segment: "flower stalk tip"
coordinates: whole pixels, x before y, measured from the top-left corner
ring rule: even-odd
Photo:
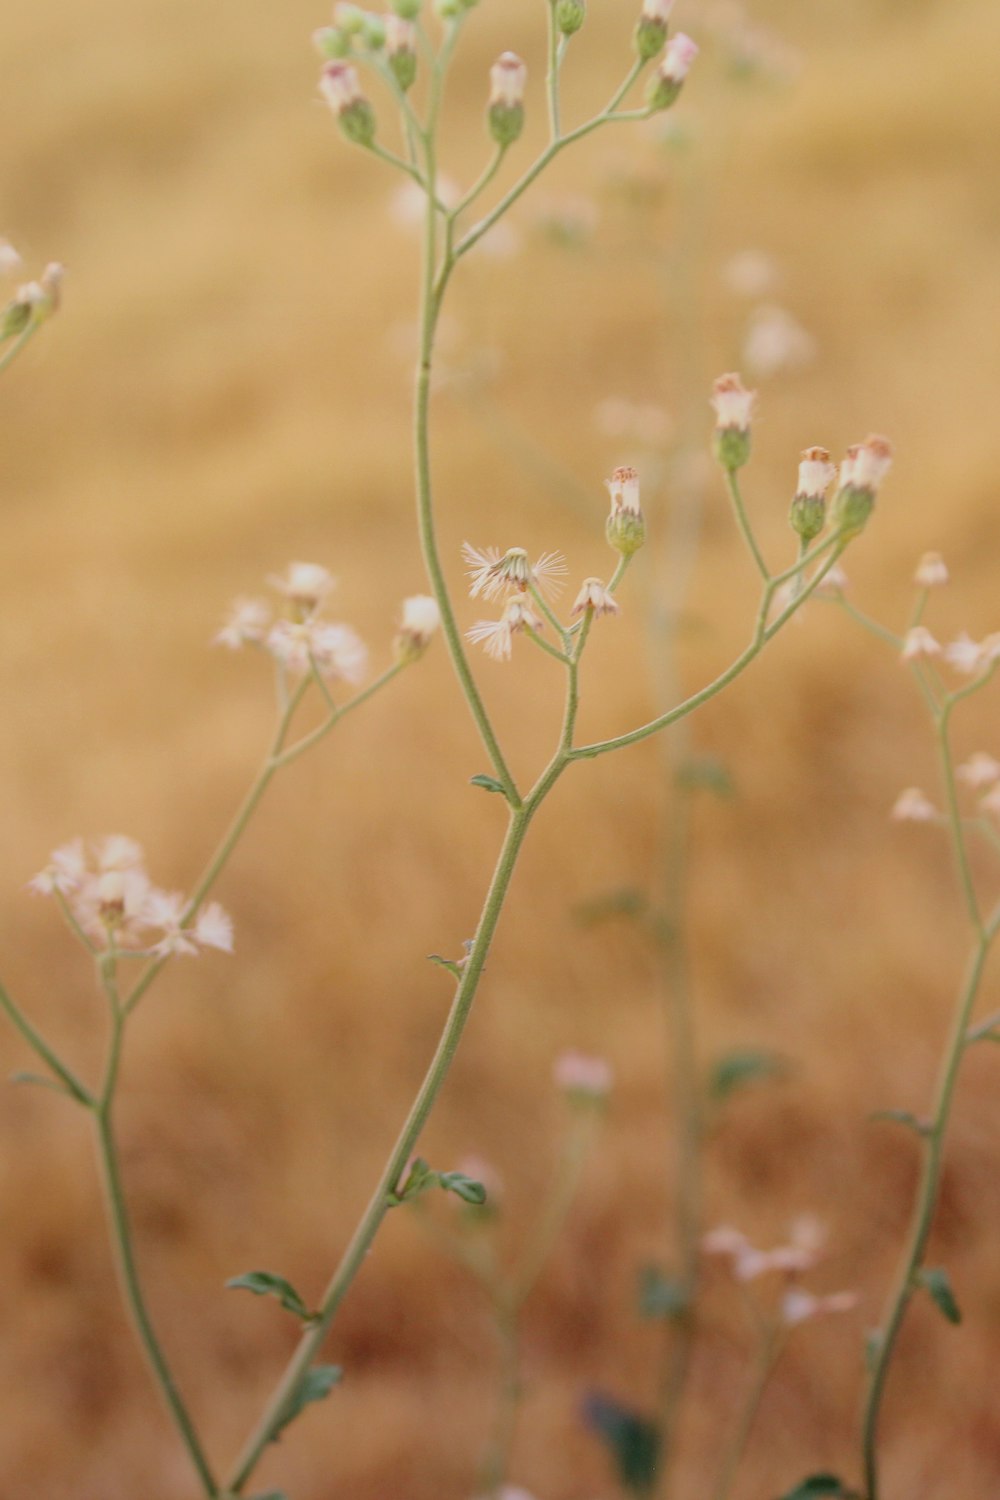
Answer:
[[[667,45],[664,56],[652,79],[647,97],[648,109],[661,112],[671,107],[679,96],[691,66],[700,51],[697,44],[685,33],[678,33]]]
[[[731,473],[746,465],[749,460],[751,448],[751,417],[757,392],[746,390],[739,373],[728,373],[717,378],[714,384],[711,402],[716,414],[716,425],[714,437],[714,451],[717,460],[724,469]]]
[[[376,120],[372,106],[363,93],[356,70],[351,63],[341,60],[332,60],[324,67],[320,82],[320,90],[325,100],[336,116],[344,135],[354,144],[369,146],[373,142],[376,131]],[[342,22],[340,30],[347,34]]]
[[[504,149],[519,139],[524,123],[524,100],[527,77],[527,66],[517,55],[509,51],[502,54],[490,70],[491,87],[487,115],[488,129],[494,141]]]
[[[645,520],[641,509],[639,475],[633,466],[622,466],[614,470],[607,484],[612,506],[606,524],[606,536],[610,546],[624,557],[630,557],[641,548],[645,541],[646,533]]]

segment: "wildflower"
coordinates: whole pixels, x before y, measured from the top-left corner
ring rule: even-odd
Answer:
[[[732,256],[723,267],[723,279],[728,290],[736,295],[752,299],[763,297],[774,292],[778,284],[779,274],[774,260],[765,253],[754,249],[745,249]]]
[[[728,373],[715,380],[711,401],[716,413],[714,448],[716,459],[730,473],[747,464],[750,455],[751,435],[751,415],[757,392],[746,390],[738,373]]]
[[[892,808],[890,816],[894,821],[912,821],[923,822],[937,820],[937,810],[921,789],[913,787],[902,790]]]
[[[489,601],[514,591],[526,592],[532,585],[550,596],[559,593],[563,586],[561,578],[567,571],[564,557],[559,552],[548,552],[541,555],[533,565],[529,564],[527,552],[521,548],[512,548],[501,554],[498,549],[491,547],[480,549],[465,541],[462,548],[463,555],[469,566],[467,570],[472,581],[469,592],[473,599],[481,594],[484,599]]]
[[[290,564],[284,576],[271,575],[267,581],[286,598],[299,616],[306,617],[315,612],[336,586],[336,581],[326,568],[317,564],[297,562]]]
[[[466,632],[467,639],[475,643],[482,643],[487,654],[496,660],[508,660],[511,656],[513,633],[527,629],[535,631],[543,628],[543,620],[534,613],[528,601],[520,595],[514,595],[506,600],[502,617],[499,621],[479,621]]]
[[[970,638],[964,631],[956,639],[945,646],[943,652],[944,660],[956,670],[966,675],[972,675],[984,665],[983,646]]]
[[[1000,762],[987,752],[976,752],[965,762],[958,766],[956,773],[958,779],[974,790],[992,786],[1000,780]]]
[[[641,548],[645,539],[645,523],[640,501],[639,475],[636,469],[630,466],[622,466],[614,470],[611,479],[606,482],[612,504],[606,526],[606,534],[609,544],[624,557],[629,557]]]
[[[797,490],[791,506],[790,522],[793,529],[805,543],[809,543],[820,534],[825,523],[826,505],[826,493],[836,474],[836,468],[830,461],[829,451],[821,447],[812,447],[803,451],[799,467]]]
[[[791,1277],[811,1269],[821,1257],[826,1238],[824,1226],[812,1215],[803,1215],[793,1222],[787,1242],[768,1251],[758,1249],[739,1231],[724,1225],[703,1236],[702,1247],[705,1253],[729,1257],[734,1278],[744,1283],[766,1273],[776,1271]]]
[[[388,15],[385,21],[385,42],[388,65],[402,91],[407,91],[415,81],[417,70],[417,31],[413,21],[397,15]]]
[[[398,661],[408,663],[417,659],[423,654],[440,624],[440,611],[436,600],[431,596],[419,595],[409,597],[403,601],[400,627],[394,642],[395,655]]]
[[[646,62],[656,56],[666,41],[669,17],[675,0],[643,0],[642,10],[635,29],[634,40],[637,53],[641,61]]]
[[[330,60],[323,69],[320,82],[320,90],[325,100],[337,117],[343,133],[353,143],[368,147],[373,140],[377,129],[373,107],[362,92],[357,73],[353,65],[344,60]]]
[[[556,0],[555,11],[555,20],[557,28],[562,35],[567,36],[574,34],[582,27],[586,16],[586,0]]]
[[[584,1055],[575,1051],[567,1051],[557,1057],[553,1070],[553,1077],[557,1087],[573,1101],[591,1103],[604,1101],[610,1092],[613,1077],[610,1065],[605,1058]]]
[[[239,598],[233,604],[226,622],[213,639],[213,643],[235,650],[246,644],[260,644],[264,639],[270,618],[270,609],[261,599]]]
[[[668,43],[662,60],[651,80],[646,103],[651,110],[664,111],[673,105],[680,93],[691,66],[699,51],[697,44],[684,33],[678,33]]]
[[[0,313],[0,341],[20,335],[29,325],[41,323],[58,309],[60,302],[61,284],[64,274],[63,267],[57,263],[49,263],[39,279],[28,282],[19,287],[13,299]]]
[[[350,626],[309,619],[302,621],[280,620],[268,632],[265,643],[269,652],[290,671],[302,675],[309,673],[313,666],[323,677],[355,683],[363,678],[367,665],[367,648]]]
[[[846,572],[839,564],[833,564],[825,572],[821,580],[814,590],[814,597],[822,598],[835,599],[848,588],[849,582]]]
[[[948,570],[944,560],[939,552],[926,552],[921,559],[914,576],[914,581],[918,587],[927,589],[947,584],[949,577]]]
[[[861,533],[873,509],[880,484],[892,462],[892,447],[886,438],[872,434],[862,444],[849,447],[841,465],[839,483],[833,506],[834,523],[843,537],[850,537]]]
[[[56,891],[65,895],[78,888],[87,872],[87,862],[82,839],[77,839],[58,848],[51,854],[49,864],[28,882],[29,888],[40,894],[51,894]]]
[[[489,131],[495,142],[504,149],[516,141],[522,132],[524,120],[524,99],[527,77],[526,64],[514,52],[504,52],[492,67],[490,73],[491,88],[487,116]]]
[[[160,929],[164,935],[151,950],[157,957],[182,956],[197,956],[202,947],[210,947],[229,953],[233,951],[233,921],[218,902],[212,902],[198,912],[193,923],[184,926],[183,920],[186,903],[182,894],[158,891],[152,893],[147,903],[145,915],[149,924]]]
[[[846,1291],[819,1296],[797,1287],[792,1287],[784,1294],[781,1304],[781,1315],[785,1325],[794,1326],[800,1323],[821,1316],[849,1311],[855,1307],[859,1300],[857,1294]]]
[[[20,269],[22,262],[21,256],[13,245],[6,238],[0,238],[0,275],[13,275]]]
[[[587,611],[591,611],[595,618],[605,614],[618,614],[621,608],[614,596],[599,578],[593,577],[585,579],[572,609],[572,615],[582,614]]]
[[[928,658],[940,655],[942,650],[941,645],[926,627],[920,626],[915,626],[906,631],[901,652],[901,661],[908,662],[922,658]]]
[[[812,336],[790,312],[779,306],[768,305],[759,307],[752,312],[742,351],[744,363],[751,373],[763,379],[781,372],[803,369],[812,363],[816,354],[816,343]]]

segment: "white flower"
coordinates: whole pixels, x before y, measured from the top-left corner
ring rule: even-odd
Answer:
[[[599,578],[593,577],[585,579],[572,609],[572,615],[581,614],[588,610],[592,611],[595,618],[605,614],[618,614],[621,608],[614,596]]]
[[[0,275],[13,275],[21,268],[22,259],[15,247],[6,238],[0,238]]]
[[[327,62],[322,71],[319,87],[325,101],[338,116],[342,116],[346,111],[364,99],[356,69],[349,63],[339,60]]]
[[[233,924],[231,918],[218,902],[211,902],[197,914],[194,926],[194,935],[199,944],[229,953],[233,952]]]
[[[908,662],[922,658],[931,658],[941,654],[942,648],[940,644],[926,627],[917,625],[911,628],[906,632],[901,651],[901,661]]]
[[[821,447],[811,447],[802,452],[798,472],[796,498],[811,500],[822,499],[836,476],[836,466],[831,463],[829,451]]]
[[[775,261],[763,252],[753,249],[745,249],[732,256],[723,267],[723,280],[728,290],[736,295],[751,298],[763,297],[774,292],[780,279]]]
[[[482,643],[487,654],[496,660],[510,660],[513,634],[524,629],[539,630],[543,628],[543,621],[531,608],[530,604],[522,595],[513,595],[507,601],[500,621],[479,621],[466,632],[467,639],[475,643]]]
[[[78,838],[52,852],[48,865],[28,882],[30,888],[41,894],[51,894],[57,890],[64,895],[78,888],[86,875],[88,866],[82,839]]]
[[[295,606],[308,613],[314,612],[336,586],[336,580],[325,567],[314,563],[295,562],[290,564],[284,576],[271,576],[267,581]]]
[[[496,547],[478,548],[465,541],[462,550],[471,582],[469,592],[471,598],[481,595],[485,600],[490,601],[516,590],[525,591],[533,584],[549,596],[557,595],[563,587],[562,577],[567,571],[565,560],[559,552],[545,552],[533,565],[529,563],[527,552],[521,548],[512,548],[501,554]]]
[[[963,632],[953,641],[944,647],[943,657],[955,670],[967,675],[971,675],[978,671],[983,664],[983,650],[981,645],[971,639],[967,633]]]
[[[183,919],[186,903],[181,894],[156,891],[151,894],[146,906],[146,917],[149,925],[160,929],[163,935],[151,951],[159,957],[178,956],[197,956],[201,947],[212,947],[228,953],[233,952],[233,925],[231,919],[218,902],[211,902],[198,913],[193,923],[184,924]]]
[[[911,821],[924,822],[937,820],[937,810],[920,788],[910,787],[902,791],[897,798],[890,813],[891,818],[896,821]]]
[[[622,515],[641,518],[640,485],[638,471],[629,464],[615,469],[610,479],[606,482],[611,502],[611,519]]]
[[[859,1299],[856,1293],[844,1291],[823,1296],[817,1296],[800,1288],[791,1288],[785,1293],[781,1303],[781,1316],[786,1325],[794,1326],[817,1317],[849,1311],[857,1305]]]
[[[880,484],[892,463],[892,446],[886,438],[876,435],[870,435],[863,444],[850,446],[840,468],[840,489],[849,488],[877,493]]]
[[[498,105],[506,109],[513,109],[523,104],[527,79],[527,66],[515,53],[509,51],[502,54],[490,70],[491,91],[489,98],[490,107]]]
[[[921,588],[930,588],[946,584],[949,578],[948,569],[941,554],[936,552],[927,552],[920,560],[913,581]]]
[[[749,431],[753,406],[756,399],[756,392],[746,390],[738,373],[728,373],[715,379],[711,403],[716,413],[717,429],[724,430]]]
[[[1000,763],[991,755],[985,752],[976,752],[965,762],[958,766],[956,773],[958,779],[974,790],[992,786],[1000,780]]]
[[[669,40],[662,59],[657,70],[657,79],[670,84],[680,85],[685,80],[700,49],[696,43],[687,35],[679,32]]]
[[[397,655],[400,659],[412,660],[423,653],[440,624],[440,611],[436,600],[432,596],[419,595],[406,598],[403,602],[400,625],[395,644]]]
[[[643,0],[641,16],[648,21],[658,22],[666,25],[676,0]]]
[[[559,1055],[554,1064],[553,1075],[557,1087],[567,1094],[587,1097],[591,1099],[604,1099],[610,1091],[613,1077],[611,1067],[607,1060],[601,1057],[588,1056],[575,1051],[568,1051]]]
[[[833,564],[825,573],[813,592],[813,597],[826,598],[835,598],[849,587],[849,581],[845,571],[839,564]]]
[[[263,641],[270,618],[270,610],[262,600],[250,598],[238,598],[233,604],[226,622],[213,639],[213,643],[235,650],[249,643],[258,644]]]
[[[301,621],[281,620],[274,625],[266,639],[267,650],[290,671],[302,675],[309,673],[312,662],[323,677],[356,683],[363,678],[367,664],[367,648],[350,626],[312,619]]]

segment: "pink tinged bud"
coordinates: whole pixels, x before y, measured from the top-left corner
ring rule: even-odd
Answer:
[[[641,548],[645,541],[646,529],[640,501],[639,473],[631,466],[623,466],[616,469],[607,483],[611,502],[610,512],[606,525],[606,534],[609,545],[625,557],[629,557]]]
[[[585,579],[571,612],[574,616],[590,610],[596,618],[605,614],[618,614],[621,608],[613,595],[599,578],[594,577]]]
[[[904,790],[900,793],[891,811],[891,818],[895,821],[931,822],[937,819],[937,810],[920,788],[912,787]]]
[[[320,90],[325,100],[338,119],[344,133],[354,144],[367,145],[375,138],[375,117],[371,106],[361,89],[357,71],[351,63],[341,60],[334,60],[327,63],[322,72],[320,82]]]
[[[1000,762],[987,752],[977,752],[957,768],[956,775],[961,782],[974,790],[991,786],[1000,781]]]
[[[697,44],[685,33],[677,33],[668,43],[658,73],[663,80],[680,85],[686,78],[690,69],[700,50]]]
[[[803,451],[798,473],[797,497],[812,499],[822,499],[836,476],[836,466],[831,463],[829,451],[821,447],[813,447]]]
[[[489,105],[501,105],[509,109],[523,105],[527,78],[527,66],[514,52],[504,52],[490,70],[491,91]]]
[[[745,388],[738,372],[719,376],[714,383],[711,402],[716,414],[714,449],[716,459],[725,470],[732,472],[744,466],[749,461],[751,442],[751,416],[757,393]]]
[[[883,437],[872,435],[862,444],[849,447],[840,469],[839,488],[835,497],[833,514],[835,525],[845,539],[850,539],[863,529],[873,509],[879,486],[892,461],[891,444]]]
[[[921,559],[915,574],[914,581],[919,588],[933,588],[946,584],[949,579],[948,569],[941,554],[936,552],[927,552]]]
[[[589,1056],[573,1051],[562,1053],[556,1060],[553,1070],[553,1077],[557,1087],[569,1096],[590,1102],[605,1100],[611,1089],[613,1076],[610,1065],[605,1058]]]
[[[414,22],[394,14],[385,16],[386,40],[386,49],[388,56],[392,57],[402,53],[415,54],[417,49],[417,31]]]
[[[856,488],[877,491],[892,462],[892,447],[888,440],[880,436],[869,436],[854,452],[853,469],[851,481]]]
[[[922,658],[929,658],[941,655],[942,648],[940,644],[926,627],[917,626],[908,630],[904,638],[901,654],[901,661],[908,662]]]

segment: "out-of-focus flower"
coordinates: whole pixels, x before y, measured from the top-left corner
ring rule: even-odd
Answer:
[[[582,1098],[589,1101],[605,1100],[611,1089],[613,1080],[612,1068],[606,1058],[584,1055],[576,1051],[568,1051],[559,1055],[554,1064],[553,1077],[557,1087],[569,1096]]]
[[[833,564],[826,572],[814,591],[814,597],[823,598],[835,598],[845,591],[849,585],[847,574],[840,564]]]
[[[371,104],[362,91],[357,72],[352,64],[344,60],[330,60],[323,69],[320,81],[320,90],[324,99],[336,116],[346,137],[354,143],[365,146],[370,145],[376,134],[376,120]],[[345,30],[341,22],[340,29]]]
[[[314,563],[295,562],[290,564],[283,576],[271,575],[267,581],[290,602],[295,609],[305,615],[313,614],[336,587],[336,580],[325,567]]]
[[[22,258],[14,246],[5,238],[0,238],[0,275],[13,275],[18,272],[22,264]]]
[[[472,598],[480,596],[489,601],[515,591],[526,592],[532,585],[550,596],[559,594],[563,586],[562,578],[568,570],[563,555],[555,551],[544,553],[532,565],[524,548],[512,548],[501,554],[498,548],[490,547],[480,549],[465,541],[462,549],[471,581],[469,593]]]
[[[890,815],[894,821],[904,821],[927,822],[936,820],[938,815],[936,808],[921,789],[911,786],[901,792],[893,805]]]
[[[776,290],[779,278],[778,269],[774,259],[763,252],[753,249],[745,249],[732,256],[725,264],[722,271],[723,282],[727,289],[736,295],[751,299],[767,296]]]
[[[521,134],[524,122],[524,101],[527,78],[527,66],[514,52],[504,52],[490,70],[490,92],[487,116],[489,131],[495,142],[503,148],[512,145]]]
[[[856,1293],[847,1291],[818,1296],[798,1287],[792,1287],[784,1294],[781,1304],[781,1316],[786,1325],[793,1326],[818,1317],[850,1311],[856,1307],[859,1300]]]
[[[367,666],[367,649],[355,631],[349,626],[311,618],[303,621],[279,620],[268,633],[265,644],[270,653],[290,671],[301,676],[310,673],[312,663],[323,677],[357,683],[364,677]]]
[[[975,642],[964,631],[956,639],[945,646],[943,652],[944,659],[956,670],[966,675],[972,675],[986,668],[1000,657],[1000,634],[995,633],[986,637],[980,642]]]
[[[663,57],[650,82],[647,98],[649,110],[662,111],[671,107],[678,97],[692,65],[699,52],[697,44],[685,33],[678,33],[668,43]]]
[[[723,468],[733,471],[745,465],[750,460],[751,416],[757,392],[746,390],[739,373],[727,373],[717,378],[714,384],[711,402],[716,414],[714,445],[716,458]]]
[[[765,379],[783,372],[794,372],[805,368],[813,362],[816,356],[816,341],[791,313],[778,306],[769,305],[756,308],[751,315],[748,328],[743,341],[742,354],[744,365],[754,377]]]
[[[826,493],[836,474],[835,466],[830,463],[830,456],[827,450],[821,447],[813,447],[803,451],[799,467],[797,489],[791,505],[790,522],[793,530],[807,543],[815,539],[821,532],[825,523],[826,505]]]
[[[871,435],[863,443],[849,447],[840,469],[839,487],[835,496],[833,506],[833,522],[845,539],[857,535],[865,526],[873,509],[880,485],[892,462],[892,447],[887,439],[878,435]]]
[[[900,655],[902,661],[907,662],[924,658],[932,658],[940,655],[942,651],[941,645],[926,627],[918,625],[910,628],[905,634]]]
[[[607,483],[611,503],[610,512],[606,524],[606,534],[609,544],[624,557],[632,556],[644,544],[646,531],[645,522],[641,506],[639,474],[634,467],[627,465],[616,468]]]
[[[989,787],[1000,781],[1000,761],[986,752],[975,752],[968,760],[957,767],[956,775],[959,780],[974,790]]]
[[[921,559],[914,576],[914,581],[919,588],[931,588],[941,586],[947,583],[949,579],[948,569],[942,556],[937,552],[926,552]]]
[[[214,638],[214,643],[235,650],[246,644],[259,644],[263,642],[270,619],[270,609],[264,601],[251,598],[241,598],[234,601],[227,620]]]

